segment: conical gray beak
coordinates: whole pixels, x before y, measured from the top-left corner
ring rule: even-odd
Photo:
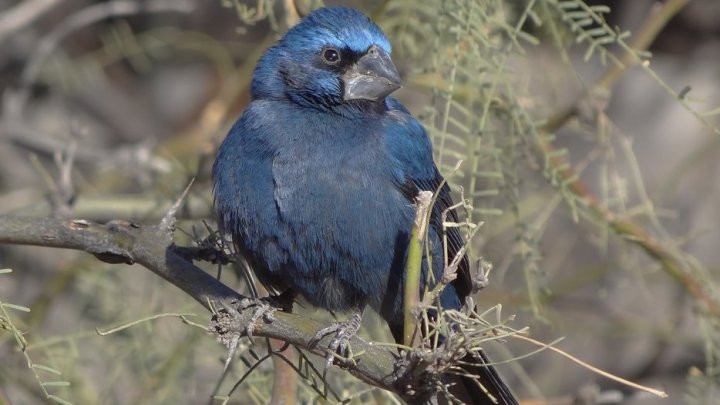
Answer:
[[[401,82],[399,74],[389,55],[379,47],[374,45],[343,75],[344,87],[344,100],[368,100],[375,101],[383,99],[390,94],[401,87]]]

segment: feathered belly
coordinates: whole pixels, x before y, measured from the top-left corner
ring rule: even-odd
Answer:
[[[331,310],[340,311],[363,308],[366,304],[378,309],[389,285],[396,285],[402,277],[407,241],[412,219],[412,208],[390,182],[368,182],[368,178],[383,178],[371,173],[364,175],[348,167],[331,170],[303,167],[302,162],[290,162],[283,164],[276,162],[273,167],[274,181],[274,201],[277,217],[273,219],[275,231],[263,238],[262,260],[274,278],[280,277],[285,285],[303,295],[311,304]]]

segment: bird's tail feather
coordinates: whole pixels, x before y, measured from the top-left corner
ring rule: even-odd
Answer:
[[[465,375],[446,375],[443,382],[449,386],[448,391],[457,399],[467,404],[478,405],[518,405],[519,403],[501,377],[496,369],[483,351],[479,350],[477,354],[469,353],[463,358],[461,364]],[[390,329],[397,343],[402,345],[403,341],[402,327],[391,325]],[[438,402],[443,403],[442,397]]]
[[[477,355],[469,354],[463,359],[463,369],[469,376],[460,376],[462,387],[469,397],[468,403],[479,405],[517,405],[518,402],[499,374],[494,366],[490,365],[490,361],[481,349]]]

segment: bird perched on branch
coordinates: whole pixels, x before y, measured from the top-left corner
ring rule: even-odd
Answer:
[[[342,347],[359,328],[362,311],[369,305],[386,320],[395,339],[403,341],[403,295],[407,249],[415,214],[414,199],[423,190],[440,193],[432,209],[428,236],[432,249],[432,263],[423,263],[423,283],[431,266],[435,280],[441,279],[446,253],[451,261],[459,252],[464,242],[457,228],[442,229],[441,215],[452,203],[448,189],[433,161],[431,143],[421,124],[390,94],[401,87],[400,76],[390,57],[391,45],[380,28],[361,12],[347,8],[323,8],[310,13],[262,56],[254,72],[251,91],[252,101],[230,131],[220,148],[213,169],[215,204],[221,230],[232,235],[235,246],[252,267],[259,280],[273,293],[298,294],[315,306],[335,312],[352,312],[351,319],[322,332],[333,332]],[[481,366],[471,369],[487,392],[474,381],[462,381],[475,404],[512,404],[517,403],[492,366],[484,366],[484,355],[464,359]],[[467,258],[461,258],[457,278],[444,289],[438,300],[443,308],[458,309],[472,290]],[[443,231],[449,240],[447,249],[443,249]]]

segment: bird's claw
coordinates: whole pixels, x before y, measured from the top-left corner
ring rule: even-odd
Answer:
[[[216,333],[220,341],[228,348],[228,352],[225,363],[225,369],[227,369],[239,345],[240,340],[243,331],[252,344],[252,336],[255,329],[255,323],[262,318],[265,322],[270,323],[275,320],[274,313],[278,309],[271,305],[272,300],[264,298],[244,298],[239,301],[235,300],[229,301],[220,300],[218,304],[221,310],[216,312],[211,323],[211,327]],[[255,307],[249,320],[242,326],[239,321],[242,317],[241,312],[253,307]]]
[[[245,327],[245,333],[250,341],[253,342],[253,333],[255,329],[255,325],[256,321],[262,318],[267,323],[272,323],[275,319],[274,313],[279,309],[271,304],[270,299],[264,298],[242,298],[238,304],[238,308],[243,311],[252,307],[255,307],[249,320]]]
[[[233,300],[228,302],[220,300],[219,304],[221,311],[217,312],[213,318],[212,328],[216,330],[220,335],[226,335],[230,333],[240,335],[243,331],[252,342],[253,333],[255,329],[255,325],[258,320],[262,318],[265,322],[270,323],[275,320],[274,312],[279,309],[272,305],[272,299],[264,298],[244,298],[240,300]],[[239,321],[242,317],[241,312],[247,310],[252,307],[256,307],[252,310],[251,318],[244,324],[240,326]],[[223,342],[228,346],[227,342]]]
[[[329,326],[318,331],[310,341],[310,345],[314,346],[324,337],[334,333],[334,337],[328,346],[328,354],[326,358],[326,370],[332,365],[337,353],[346,359],[353,360],[353,355],[350,343],[350,339],[356,335],[361,325],[361,314],[354,314],[350,319],[342,322],[336,322]]]

